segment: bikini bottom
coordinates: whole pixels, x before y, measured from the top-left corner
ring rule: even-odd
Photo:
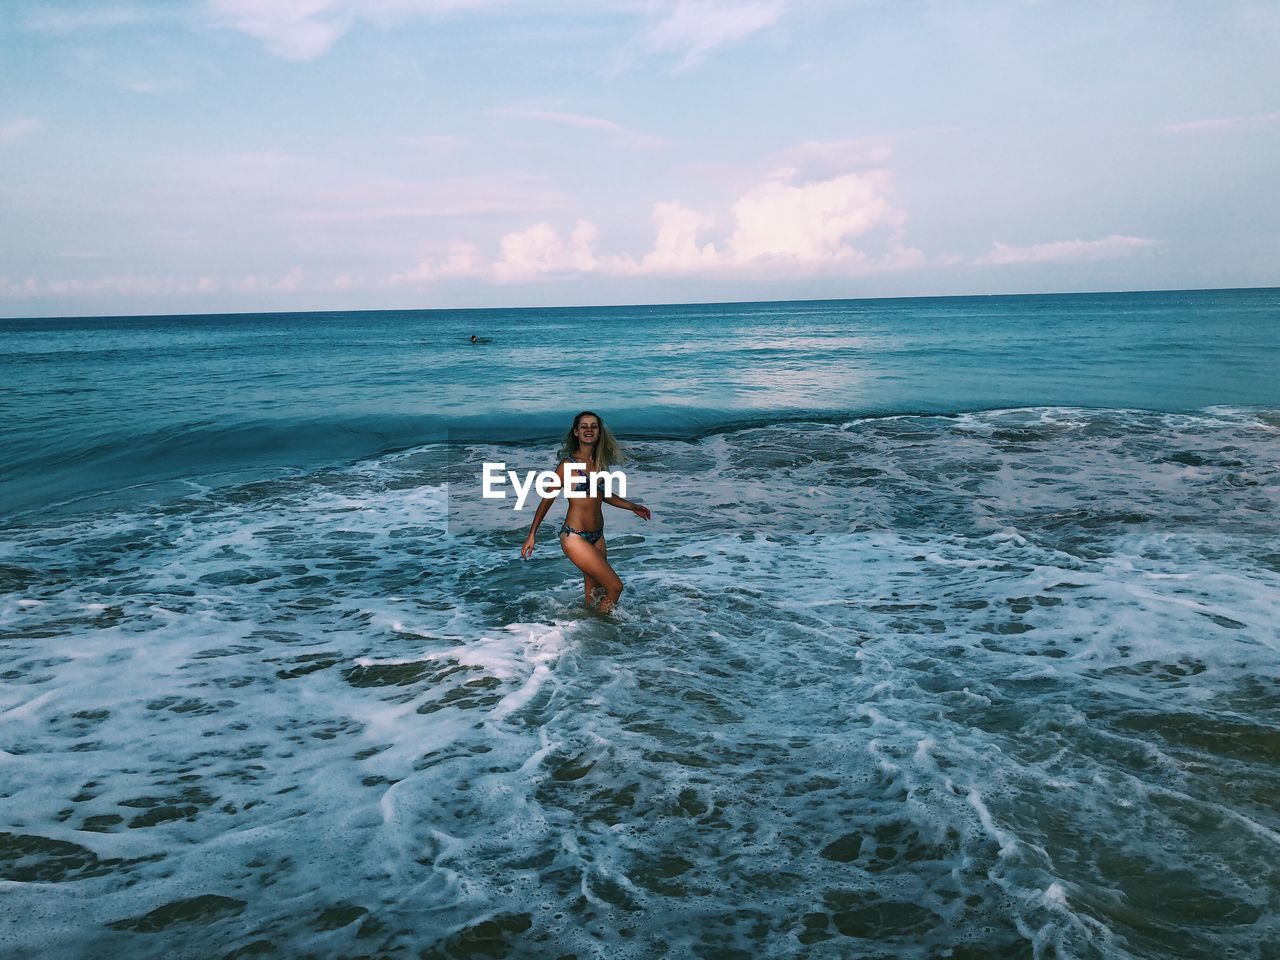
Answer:
[[[559,536],[562,537],[572,534],[580,537],[590,544],[595,545],[603,536],[603,529],[596,531],[592,531],[578,530],[570,527],[565,522],[560,529]]]

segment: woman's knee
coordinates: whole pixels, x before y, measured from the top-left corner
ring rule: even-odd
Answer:
[[[599,584],[606,589],[606,591],[616,596],[621,593],[623,589],[623,585],[621,580],[613,569],[609,568],[598,577]]]

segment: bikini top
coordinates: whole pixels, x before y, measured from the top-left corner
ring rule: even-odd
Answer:
[[[574,477],[571,481],[571,488],[576,492],[580,491],[589,492],[590,486],[589,469],[587,475]],[[578,463],[582,461],[568,461],[571,463]]]

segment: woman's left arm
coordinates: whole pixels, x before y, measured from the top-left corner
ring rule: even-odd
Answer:
[[[632,511],[638,516],[645,520],[649,520],[651,516],[651,512],[648,507],[633,502],[621,497],[615,496],[611,496],[604,499],[604,502],[613,506]]]

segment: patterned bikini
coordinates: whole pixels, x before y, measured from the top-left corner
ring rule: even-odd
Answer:
[[[590,544],[595,545],[603,536],[604,530],[594,531],[588,531],[580,530],[569,527],[566,521],[561,527],[559,533],[560,538],[572,534],[580,537]]]

